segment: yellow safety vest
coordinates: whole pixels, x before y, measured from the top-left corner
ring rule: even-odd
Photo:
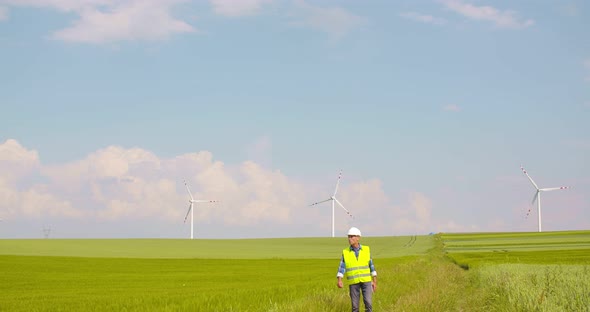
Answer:
[[[370,255],[370,251],[369,246],[363,245],[359,252],[358,260],[356,257],[355,253],[350,247],[343,249],[343,256],[345,263],[345,278],[348,284],[356,284],[362,282],[371,282],[371,275],[369,263],[371,258]]]

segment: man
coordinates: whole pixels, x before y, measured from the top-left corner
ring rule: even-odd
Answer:
[[[348,232],[348,241],[350,246],[343,250],[339,269],[337,275],[338,280],[337,285],[339,288],[343,288],[343,278],[345,277],[349,286],[349,290],[353,312],[358,312],[360,305],[360,295],[361,291],[366,312],[372,312],[372,293],[377,289],[377,274],[370,253],[370,247],[359,243],[361,235],[360,229],[352,226]]]

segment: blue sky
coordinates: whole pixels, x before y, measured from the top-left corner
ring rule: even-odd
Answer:
[[[189,200],[183,182],[186,178],[195,198],[221,200],[215,204],[199,204],[195,209],[195,237],[218,238],[331,236],[331,203],[309,206],[332,195],[339,172],[343,171],[337,198],[356,218],[351,219],[337,206],[335,213],[336,235],[342,236],[352,224],[370,236],[426,234],[432,232],[504,231],[537,231],[536,208],[527,216],[535,190],[521,170],[522,164],[540,187],[570,186],[568,190],[542,193],[543,231],[590,229],[590,33],[590,5],[585,1],[491,1],[469,0],[413,1],[179,0],[0,0],[0,238],[43,238],[43,228],[50,228],[52,238],[123,237],[189,238],[191,225],[183,222]]]

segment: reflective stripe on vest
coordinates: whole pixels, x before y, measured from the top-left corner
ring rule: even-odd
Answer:
[[[343,255],[345,263],[346,268],[345,275],[348,284],[356,284],[362,282],[371,282],[371,276],[369,264],[370,259],[370,250],[368,246],[363,245],[361,250],[359,250],[359,256],[357,260],[354,251],[350,249],[350,247],[343,250]]]

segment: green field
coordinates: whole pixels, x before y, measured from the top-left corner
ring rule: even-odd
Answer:
[[[20,240],[0,240],[0,255],[49,256],[86,257],[103,258],[155,258],[178,259],[196,258],[203,259],[333,259],[338,258],[342,249],[347,243],[346,238],[284,238],[280,239],[259,239],[209,240],[137,239],[133,240],[119,239],[100,239]],[[391,258],[403,256],[424,254],[434,246],[430,237],[426,236],[401,236],[397,237],[369,237],[363,238],[362,243],[369,245],[375,258]]]
[[[477,285],[484,290],[484,303],[490,310],[499,311],[590,311],[590,231],[569,231],[565,232],[519,233],[442,234],[443,251],[449,259],[464,269],[469,269],[472,279],[472,284]]]
[[[294,238],[284,239],[206,240],[125,239],[101,240],[0,240],[0,311],[349,311],[350,307],[347,289],[337,289],[335,276],[341,249],[346,246],[346,238]],[[370,245],[379,276],[378,289],[374,296],[374,311],[588,311],[590,304],[590,231],[580,232],[449,234],[421,236],[364,237],[361,242]]]

